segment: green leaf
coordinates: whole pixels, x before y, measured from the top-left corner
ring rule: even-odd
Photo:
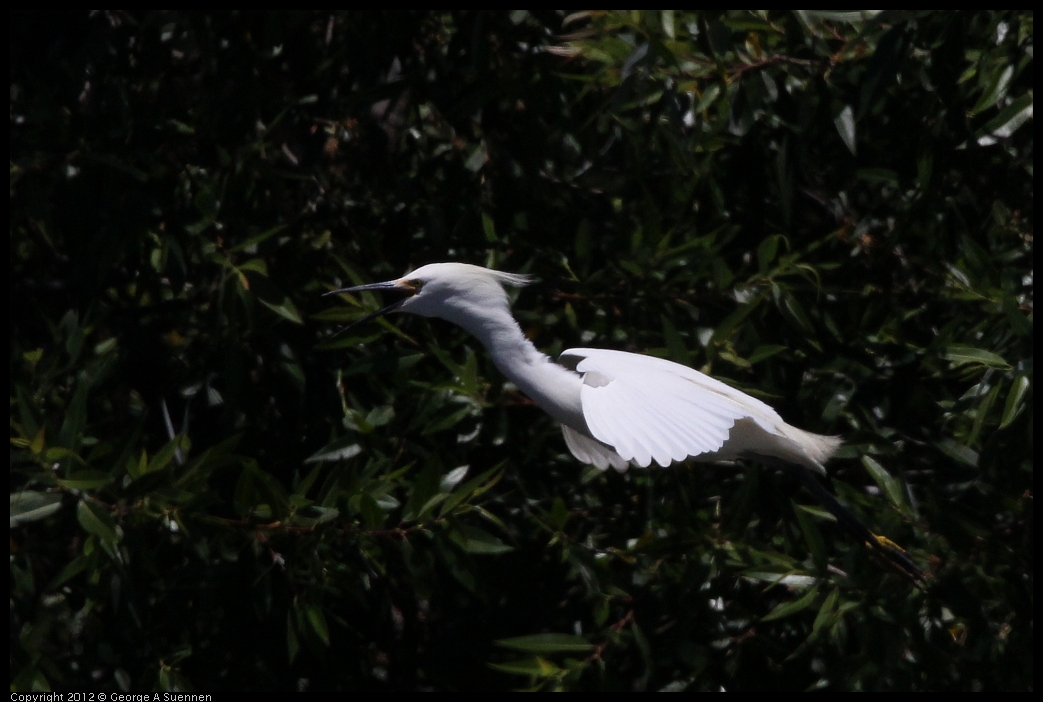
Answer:
[[[13,528],[20,525],[47,518],[61,509],[62,493],[46,493],[34,491],[23,491],[10,494],[10,527]]]
[[[95,489],[107,485],[112,482],[112,478],[109,474],[102,471],[94,470],[83,470],[72,474],[68,478],[58,480],[59,484],[68,489],[87,490]]]
[[[857,143],[855,122],[852,107],[846,104],[834,119],[834,124],[844,143],[853,156],[857,156]]]
[[[696,105],[692,111],[697,114],[703,113],[708,108],[717,101],[722,89],[719,83],[712,83],[702,92]]]
[[[475,173],[482,169],[488,159],[485,147],[483,143],[478,143],[473,149],[471,153],[465,162],[464,167],[471,172]]]
[[[499,554],[512,551],[513,547],[503,543],[500,539],[479,528],[464,525],[460,525],[451,534],[451,538],[467,553],[482,555]]]
[[[242,436],[241,434],[234,434],[218,444],[207,449],[187,465],[182,475],[174,483],[176,487],[190,489],[194,485],[202,481],[215,470],[226,465],[234,465],[240,463],[241,459],[232,453],[237,446]],[[142,450],[140,469],[144,470],[147,465],[147,456]]]
[[[1020,304],[1014,295],[1009,294],[1005,294],[1002,303],[1003,310],[1012,329],[1018,334],[1025,336],[1031,336],[1033,331],[1033,323],[1030,317],[1023,312],[1020,308]]]
[[[297,510],[294,516],[297,523],[309,523],[313,525],[319,525],[336,519],[340,513],[338,509],[315,505],[311,505]],[[382,519],[376,522],[378,526],[382,523]]]
[[[686,365],[690,365],[690,355],[685,345],[683,340],[674,325],[666,315],[661,315],[661,320],[664,339],[670,357],[676,362]]]
[[[59,446],[75,453],[78,449],[86,422],[88,387],[87,379],[81,379],[78,383],[74,396],[66,411],[64,420],[59,435]]]
[[[813,605],[818,596],[819,585],[818,584],[796,601],[783,602],[778,605],[768,614],[761,618],[761,622],[767,622],[793,615],[802,611]]]
[[[808,512],[801,506],[791,501],[794,511],[817,570],[821,573],[825,573],[827,564],[826,549],[824,540],[817,526]]]
[[[899,179],[898,174],[894,170],[883,168],[862,168],[857,170],[856,174],[859,179],[872,183],[878,183],[894,187],[899,187]]]
[[[161,125],[177,133],[187,135],[195,134],[195,130],[193,127],[178,120],[172,118],[164,121]]]
[[[998,67],[992,74],[988,84],[978,101],[968,112],[968,116],[972,117],[996,104],[1005,96],[1015,69],[1013,65],[1009,64],[1003,67]]]
[[[168,463],[178,455],[178,451],[182,448],[185,436],[179,435],[162,447],[148,464],[148,472],[159,471],[166,467]]]
[[[30,445],[30,450],[35,454],[39,455],[44,450],[45,444],[45,427],[41,426]]]
[[[1009,370],[1011,366],[998,354],[982,349],[960,344],[950,344],[942,352],[942,357],[953,362],[954,367],[972,363],[994,368]]]
[[[487,664],[492,668],[510,674],[544,678],[556,676],[561,670],[558,666],[551,662],[538,657],[533,657],[515,661],[500,663],[491,663]]]
[[[126,464],[126,469],[129,476],[134,480],[136,480],[147,473],[148,467],[148,457],[147,452],[143,447],[139,459],[135,461],[132,457],[128,457]]]
[[[112,337],[95,345],[94,350],[95,355],[102,356],[112,352],[116,348],[118,340],[114,337]]]
[[[43,356],[43,348],[35,348],[34,350],[27,351],[22,354],[24,360],[31,366],[34,370]]]
[[[996,143],[1000,139],[1004,139],[1009,137],[1033,117],[1033,96],[1030,92],[1018,98],[1004,109],[994,118],[985,124],[976,134],[976,139],[979,146],[989,146]]]
[[[758,271],[763,274],[767,272],[770,266],[774,261],[777,254],[780,237],[776,235],[765,237],[758,246],[757,251]]]
[[[934,158],[934,152],[929,145],[925,145],[918,156],[917,163],[917,175],[918,185],[921,190],[926,192],[930,183],[933,172]]]
[[[273,283],[269,277],[256,271],[246,270],[246,276],[249,281],[249,292],[262,304],[280,316],[296,324],[303,324],[303,319],[293,302]]]
[[[800,505],[801,510],[817,519],[830,522],[836,522],[837,520],[835,516],[826,509],[822,507],[813,505]]]
[[[950,438],[946,438],[936,443],[936,446],[945,454],[959,463],[977,468],[979,459],[978,453],[969,448],[958,443]]]
[[[904,514],[908,514],[910,511],[901,482],[888,473],[880,464],[868,455],[863,455],[861,461],[863,465],[894,507]]]
[[[324,447],[305,460],[305,463],[310,463],[322,461],[341,461],[349,459],[361,453],[362,449],[360,445],[351,437],[342,437]]]
[[[73,451],[65,448],[53,447],[48,447],[43,452],[42,457],[45,463],[54,463],[65,459],[69,459],[73,462],[82,465],[86,465],[85,461]]]
[[[769,345],[758,346],[750,355],[747,360],[752,365],[771,357],[788,349],[788,346],[778,345]]]
[[[1026,406],[1024,400],[1030,386],[1030,381],[1025,375],[1019,375],[1015,379],[1008,394],[1003,413],[1003,417],[998,429],[1003,429],[1010,425],[1020,414]]]
[[[249,238],[229,249],[230,252],[237,252],[246,250],[256,246],[274,235],[286,229],[287,225],[281,224],[273,227],[259,234]]]
[[[309,605],[306,611],[306,619],[312,630],[320,639],[325,644],[329,647],[329,632],[325,616],[321,609],[316,605]]]
[[[449,496],[448,494],[439,492],[439,493],[432,495],[422,506],[415,516],[417,520],[421,519],[436,507],[444,502]]]
[[[257,512],[264,518],[280,519],[288,512],[289,500],[281,483],[268,473],[258,468],[255,461],[249,460],[243,468],[233,494],[233,501],[238,512],[244,516]],[[270,513],[270,517],[265,514],[265,507]]]
[[[670,39],[672,40],[676,38],[675,29],[675,14],[673,10],[664,10],[660,12],[660,20],[664,34]]]
[[[834,588],[827,596],[820,608],[812,627],[812,633],[819,631],[823,626],[827,625],[832,621],[833,617],[839,597],[839,589]]]
[[[747,304],[741,306],[727,317],[714,330],[712,337],[712,342],[723,342],[730,338],[735,328],[741,325],[748,316],[759,306],[761,300],[759,297],[754,299]]]
[[[386,516],[372,495],[363,493],[356,496],[358,506],[358,510],[363,519],[364,525],[366,529],[379,529],[383,524]]]
[[[452,493],[443,504],[439,516],[446,516],[462,503],[469,502],[471,498],[477,497],[492,487],[503,477],[502,463],[455,488]]]
[[[323,466],[317,466],[312,468],[305,477],[294,485],[293,494],[295,496],[302,497],[306,495],[314,484]]]
[[[550,524],[553,528],[559,531],[563,529],[569,517],[569,513],[562,498],[559,496],[553,500],[550,512],[548,516]]]
[[[510,532],[505,523],[498,517],[490,512],[480,505],[477,505],[473,507],[475,512],[489,522],[495,525],[503,532],[509,534]]]
[[[464,465],[453,470],[441,477],[439,488],[440,492],[451,492],[466,476],[469,469],[469,465]]]
[[[241,271],[252,271],[258,273],[263,276],[268,276],[268,272],[267,263],[262,259],[257,258],[249,260],[239,265],[238,268]]]
[[[470,397],[478,397],[479,385],[477,357],[473,350],[468,349],[466,355],[465,362],[458,377],[460,381],[462,391]]]
[[[378,427],[387,425],[394,416],[394,408],[390,405],[382,405],[375,408],[368,413],[365,421],[372,427]]]
[[[469,406],[465,406],[460,409],[428,424],[420,433],[425,436],[443,431],[454,426],[472,413],[473,409]]]
[[[170,665],[176,664],[190,657],[192,653],[192,647],[186,644],[179,647],[165,658],[164,662]]]
[[[402,503],[392,495],[385,493],[371,493],[380,509],[386,512],[389,512],[398,508]]]
[[[93,559],[87,556],[80,555],[75,558],[64,566],[62,570],[47,586],[47,590],[54,591],[61,587],[70,580],[82,572],[91,564]]]
[[[803,331],[809,333],[814,330],[803,308],[798,301],[796,297],[787,290],[780,290],[780,294],[782,305],[782,311]]]
[[[433,463],[425,467],[414,480],[408,501],[402,517],[402,521],[410,521],[419,518],[424,510],[432,507],[429,503],[433,496],[444,498],[444,493],[438,493],[441,477],[438,466]]]
[[[117,533],[115,521],[110,513],[99,505],[93,504],[85,500],[80,500],[77,506],[77,520],[85,531],[98,537],[105,544],[115,544],[117,540]]]
[[[979,404],[978,408],[976,409],[971,433],[967,440],[968,445],[976,443],[980,432],[991,411],[992,407],[999,395],[1001,388],[1000,384],[996,384],[986,395]]]
[[[297,633],[297,628],[294,607],[287,609],[287,645],[288,659],[291,664],[294,661],[299,651],[300,647],[299,639]]]
[[[487,242],[494,243],[498,240],[496,233],[495,226],[492,216],[488,213],[483,211],[481,216],[484,234]]]
[[[530,653],[542,654],[565,653],[584,653],[593,650],[595,646],[579,635],[552,633],[546,633],[508,638],[495,641],[496,645],[510,649]]]

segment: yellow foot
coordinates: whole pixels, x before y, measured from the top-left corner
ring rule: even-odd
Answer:
[[[873,540],[865,542],[871,551],[876,553],[884,559],[889,565],[914,581],[916,585],[922,589],[922,585],[926,582],[924,574],[903,549],[888,538],[880,535],[872,534]]]

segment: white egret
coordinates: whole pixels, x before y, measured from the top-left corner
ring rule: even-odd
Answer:
[[[395,310],[444,319],[465,328],[485,346],[499,370],[542,409],[560,422],[567,447],[576,459],[601,469],[625,470],[628,465],[648,467],[653,461],[663,467],[683,460],[716,461],[758,457],[797,466],[802,481],[849,530],[918,581],[923,576],[905,553],[885,538],[874,535],[811,474],[826,476],[824,464],[840,445],[840,437],[818,435],[791,426],[763,402],[691,368],[659,358],[614,350],[579,348],[563,351],[557,364],[535,348],[511,314],[504,286],[522,286],[529,278],[462,263],[436,263],[423,266],[400,279],[333,290],[329,294],[384,290],[404,293],[406,297],[353,323],[351,327]]]

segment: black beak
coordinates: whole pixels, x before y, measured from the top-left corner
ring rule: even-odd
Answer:
[[[406,297],[359,319],[339,329],[334,335],[334,337],[356,326],[375,319],[395,310],[405,303],[417,291],[402,280],[397,280],[368,284],[334,290],[324,294],[325,296],[343,293],[348,293],[377,290],[389,290],[408,293]]]

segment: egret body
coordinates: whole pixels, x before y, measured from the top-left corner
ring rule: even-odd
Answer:
[[[808,469],[799,471],[803,481],[841,522],[872,547],[881,549],[908,574],[920,573],[900,548],[871,533],[815,479],[811,472],[825,476],[824,464],[840,444],[840,438],[810,433],[787,424],[773,409],[763,402],[689,367],[651,356],[610,350],[582,348],[564,350],[557,363],[537,350],[525,336],[511,314],[504,286],[524,286],[527,277],[460,263],[437,263],[424,266],[396,280],[335,290],[328,294],[380,290],[398,291],[407,297],[353,323],[357,324],[394,310],[443,319],[463,327],[482,343],[501,372],[540,407],[560,423],[568,449],[580,461],[604,469],[624,470],[630,465],[647,468],[653,461],[664,467],[678,460],[718,461],[749,457],[773,459]]]
[[[754,455],[780,459],[824,474],[823,464],[841,443],[838,438],[809,433],[788,424],[767,404],[693,369],[655,357],[610,350],[580,348],[563,351],[558,364],[537,350],[524,334],[510,312],[503,285],[524,285],[527,278],[461,263],[427,264],[401,279],[334,291],[397,290],[408,296],[379,313],[395,309],[424,316],[441,318],[463,327],[483,343],[499,370],[536,404],[561,423],[567,446],[578,460],[604,469],[610,466],[623,471],[629,463],[644,468],[654,461],[662,466],[690,458],[712,462]]]

